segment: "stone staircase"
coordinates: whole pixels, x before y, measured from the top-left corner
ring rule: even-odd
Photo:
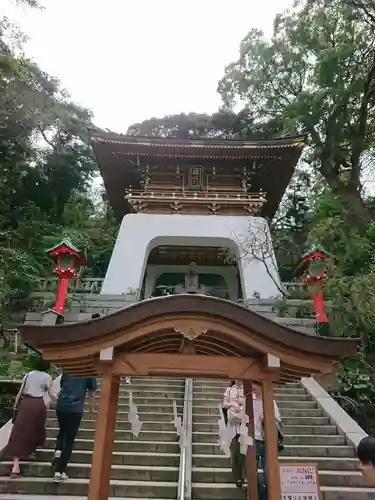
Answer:
[[[108,315],[120,309],[128,307],[137,302],[135,296],[123,295],[89,294],[76,294],[71,296],[71,303],[69,312],[65,313],[64,318],[64,323],[69,323],[89,320],[93,314]],[[250,299],[246,301],[246,306],[253,311],[264,316],[269,319],[284,326],[312,335],[316,335],[315,319],[311,317],[303,318],[297,316],[297,311],[301,306],[312,303],[308,300],[294,299],[286,300],[285,304],[288,309],[288,315],[280,316],[277,311],[278,299]],[[27,312],[24,318],[24,324],[41,324],[43,312],[46,308],[40,307],[38,311],[31,312]]]
[[[361,487],[361,475],[357,470],[358,465],[354,448],[348,445],[344,436],[340,435],[336,428],[317,406],[299,383],[295,383],[276,388],[276,398],[284,424],[285,440],[285,449],[280,457],[280,462],[306,462],[318,464],[323,500],[374,500],[375,490]],[[231,475],[230,462],[219,449],[218,440],[218,422],[219,417],[218,406],[227,384],[219,381],[195,380],[193,384],[193,411],[192,499],[197,500],[235,500],[244,498],[244,493],[234,486]]]
[[[133,398],[143,423],[143,428],[138,438],[132,436],[127,418],[128,404],[128,387],[125,381],[121,384],[116,433],[112,463],[110,497],[160,499],[178,499],[180,451],[173,421],[173,399],[177,401],[178,413],[182,415],[185,384],[183,379],[149,378],[134,378],[132,382]],[[276,396],[285,427],[285,449],[279,461],[317,463],[320,471],[320,479],[324,500],[374,500],[375,490],[361,487],[361,476],[357,470],[357,462],[354,449],[346,443],[346,439],[322,412],[299,383],[276,388]],[[192,454],[192,500],[244,500],[245,494],[233,485],[229,460],[218,448],[218,406],[226,386],[226,381],[194,380],[192,410],[193,425]],[[22,463],[22,478],[18,480],[8,480],[11,462],[0,462],[0,500],[36,500],[47,495],[56,495],[75,499],[87,497],[95,422],[87,412],[84,416],[68,471],[70,480],[57,486],[52,481],[51,462],[57,429],[54,410],[48,410],[48,438],[44,449],[38,450],[36,462]]]
[[[139,378],[132,381],[133,400],[137,407],[143,426],[138,438],[134,437],[130,431],[130,425],[127,420],[128,402],[128,385],[123,381],[121,385],[118,409],[117,424],[111,474],[110,497],[176,499],[178,486],[180,453],[176,430],[173,423],[173,399],[177,401],[178,413],[182,414],[185,383],[183,379]],[[51,461],[57,433],[57,423],[54,410],[48,410],[47,441],[44,449],[38,450],[36,462],[28,462],[21,465],[22,478],[13,481],[8,478],[11,467],[11,462],[0,462],[0,498],[5,499],[18,498],[19,495],[26,500],[32,495],[69,495],[69,497],[87,497],[95,427],[95,422],[88,413],[84,414],[71,462],[68,469],[69,481],[56,485],[52,481]]]

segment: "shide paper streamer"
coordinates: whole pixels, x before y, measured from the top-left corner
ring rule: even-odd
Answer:
[[[173,400],[173,415],[174,417],[172,422],[175,426],[177,434],[179,437],[179,445],[181,449],[187,446],[187,440],[186,431],[183,426],[182,423],[181,417],[178,416],[177,409],[177,405],[176,400]]]
[[[138,411],[136,406],[133,401],[132,389],[129,386],[129,405],[128,420],[131,425],[131,430],[132,434],[137,438],[141,430],[143,424],[139,419]]]

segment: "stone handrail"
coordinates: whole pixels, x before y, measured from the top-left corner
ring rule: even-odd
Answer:
[[[69,286],[69,291],[76,293],[100,293],[102,285],[104,278],[82,278],[75,280],[71,280]],[[40,286],[38,288],[35,292],[50,292],[54,294],[56,292],[58,281],[58,279],[53,277],[46,278],[40,278],[39,281]]]
[[[69,287],[69,292],[78,293],[99,294],[104,280],[103,278],[80,278],[76,280],[71,280]],[[38,288],[35,292],[44,293],[48,292],[55,293],[56,291],[58,281],[57,278],[51,277],[46,278],[40,278],[39,281],[40,286]],[[284,290],[287,292],[291,290],[301,290],[305,288],[305,284],[302,282],[286,282],[282,284]],[[214,290],[216,287],[208,287],[210,289]],[[217,287],[220,291],[221,291],[222,287]]]
[[[367,433],[354,420],[328,393],[314,378],[310,377],[311,378],[302,378],[301,381],[302,385],[310,396],[316,401],[318,405],[337,427],[341,433],[345,436],[348,443],[356,448],[362,438],[367,436]]]

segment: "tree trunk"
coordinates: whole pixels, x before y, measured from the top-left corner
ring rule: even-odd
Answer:
[[[356,217],[358,221],[359,225],[366,225],[373,219],[369,210],[366,206],[359,192],[355,192],[355,193],[347,191],[348,190],[344,190],[338,193],[341,198],[351,209]]]
[[[326,180],[333,193],[337,194],[341,199],[352,211],[359,226],[366,226],[373,218],[369,210],[366,206],[361,195],[360,186],[348,186],[339,181],[338,176],[332,173],[329,168],[323,168],[322,166],[321,173]]]

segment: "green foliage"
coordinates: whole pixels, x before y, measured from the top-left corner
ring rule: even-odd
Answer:
[[[73,103],[56,78],[47,74],[33,62],[14,52],[13,46],[22,42],[22,37],[8,19],[0,19],[0,248],[0,323],[8,322],[8,306],[11,298],[26,296],[35,285],[37,277],[51,274],[52,262],[45,254],[45,250],[60,240],[65,234],[69,234],[76,245],[88,252],[90,268],[85,271],[94,276],[103,276],[109,260],[118,226],[101,193],[95,198],[90,191],[93,180],[98,172],[89,141],[93,128],[91,112]],[[28,7],[37,7],[38,2],[31,0],[22,0]]]
[[[332,191],[351,207],[359,222],[367,223],[372,217],[361,196],[360,176],[364,157],[372,157],[374,133],[375,99],[375,38],[369,24],[364,22],[358,12],[340,0],[317,0],[313,2],[299,1],[293,11],[275,17],[273,38],[269,42],[259,30],[252,29],[241,43],[239,59],[227,67],[225,74],[219,85],[219,90],[228,109],[239,103],[250,109],[255,120],[262,123],[277,119],[285,132],[305,131],[309,132],[310,146],[305,157],[315,172],[321,174]]]
[[[141,123],[134,124],[128,128],[127,134],[134,136],[155,137],[186,139],[194,139],[205,138],[229,140],[232,139],[265,139],[273,137],[281,131],[278,119],[268,121],[267,123],[258,123],[248,109],[244,109],[239,113],[221,110],[213,115],[193,113],[167,116],[160,118],[153,118],[146,120]]]

